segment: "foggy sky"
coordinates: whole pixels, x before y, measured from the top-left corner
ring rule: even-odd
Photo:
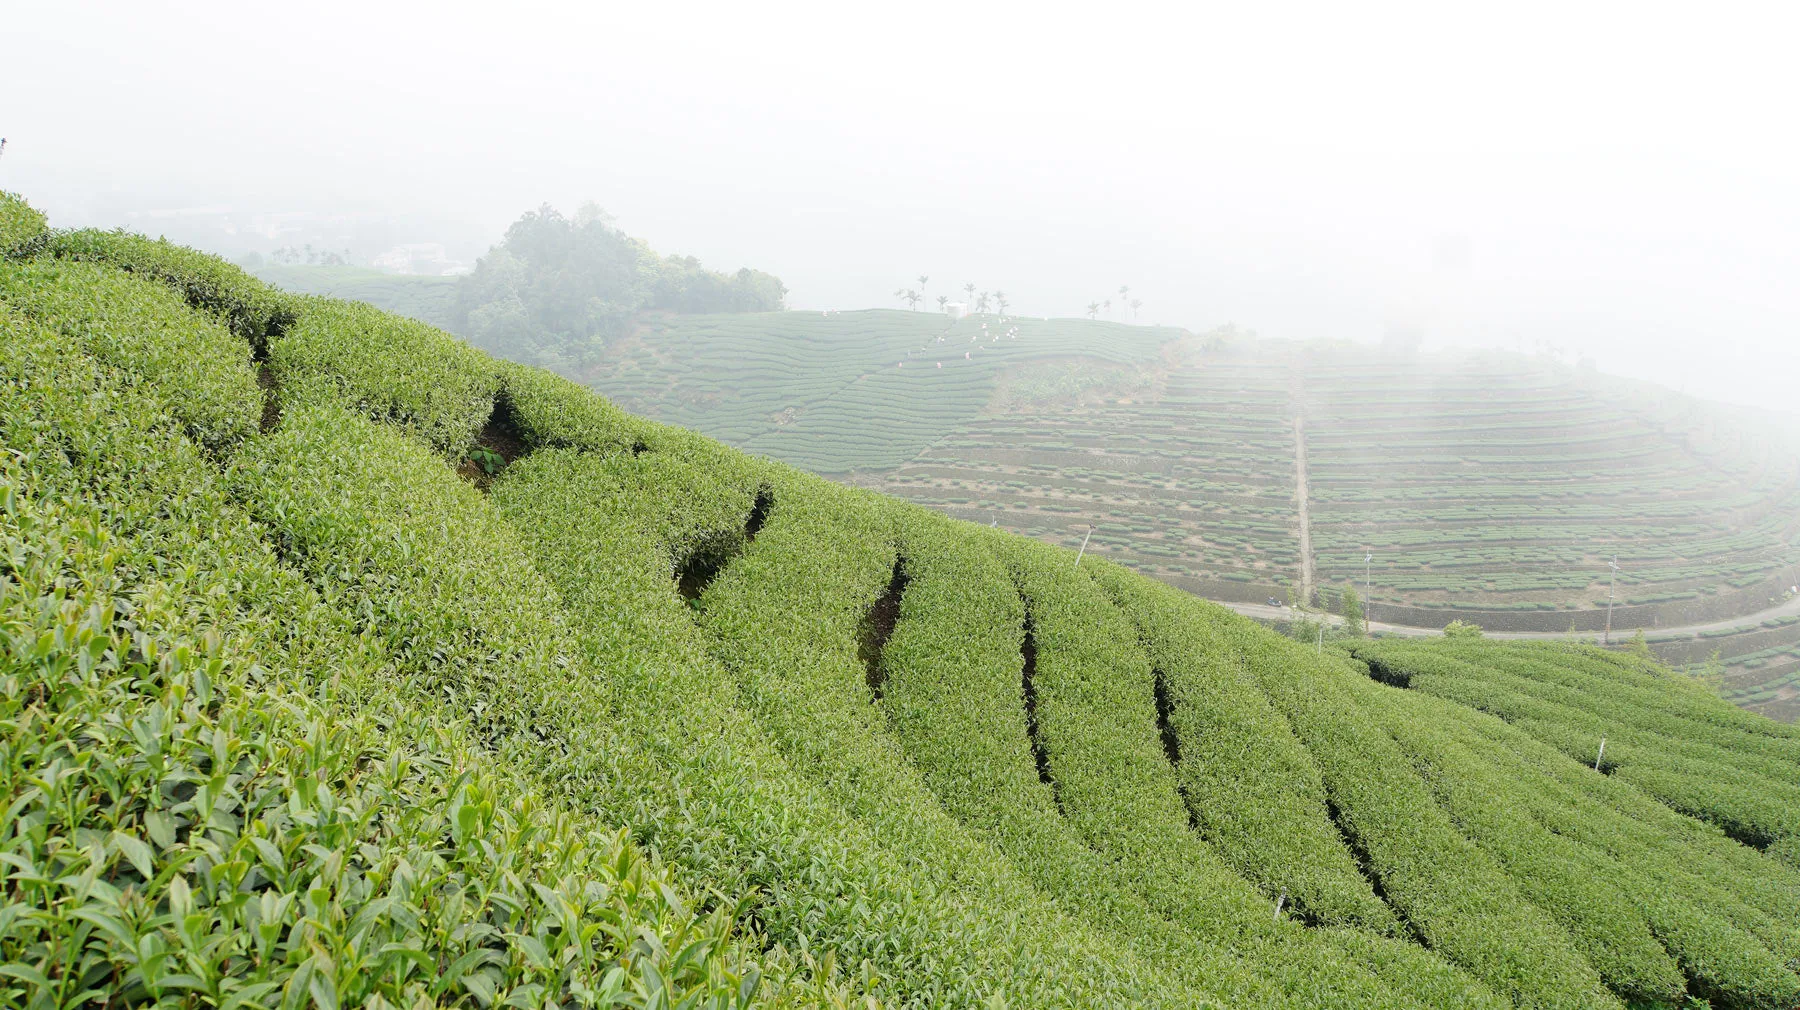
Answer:
[[[1390,325],[1420,326],[1430,346],[1557,347],[1596,358],[1602,370],[1654,379],[1699,395],[1792,410],[1800,405],[1800,171],[1794,17],[1778,6],[1689,5],[1680,17],[1640,4],[1380,5],[1081,5],[795,5],[326,3],[28,3],[8,12],[0,38],[0,187],[21,192],[59,225],[122,225],[126,210],[194,206],[388,215],[406,221],[415,241],[490,243],[518,213],[547,201],[569,211],[591,198],[660,251],[694,255],[715,269],[751,265],[781,275],[797,308],[899,306],[891,292],[926,272],[931,297],[974,281],[1029,314],[1073,315],[1127,283],[1144,304],[1140,320],[1202,329],[1230,321],[1269,336],[1377,340]]]

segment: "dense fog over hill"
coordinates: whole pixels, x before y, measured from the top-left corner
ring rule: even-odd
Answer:
[[[796,308],[894,306],[893,287],[923,272],[948,285],[1004,286],[1025,314],[1072,315],[1129,284],[1145,321],[1201,329],[1231,321],[1270,336],[1374,341],[1393,331],[1423,333],[1427,344],[1546,348],[1704,396],[1793,410],[1800,305],[1793,228],[1800,215],[1794,132],[1778,128],[1796,84],[1785,11],[1745,8],[1696,23],[1626,5],[1524,5],[1480,17],[1409,4],[1342,12],[1304,6],[1178,13],[1134,5],[1075,15],[941,5],[862,13],[837,6],[581,8],[529,3],[501,20],[486,6],[321,4],[248,11],[215,3],[174,16],[140,5],[74,2],[17,11],[9,27],[0,185],[27,192],[61,222],[161,231],[232,255],[257,241],[172,212],[225,209],[240,218],[311,214],[325,233],[378,232],[380,244],[441,243],[451,260],[472,261],[524,208],[598,201],[630,232],[728,271],[749,264],[782,276]]]

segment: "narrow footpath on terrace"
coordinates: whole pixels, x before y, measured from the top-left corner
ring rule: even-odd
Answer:
[[[1303,400],[1297,371],[1291,390],[1295,412],[1293,428],[1295,460],[1295,494],[1298,522],[1301,584],[1300,599],[1303,603],[1311,601],[1314,589],[1314,565],[1310,529],[1307,464]]]

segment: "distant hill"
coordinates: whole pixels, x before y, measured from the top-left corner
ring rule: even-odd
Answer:
[[[640,417],[554,374],[495,359],[434,328],[357,303],[283,292],[195,251],[122,233],[54,232],[20,200],[0,197],[0,797],[7,895],[0,924],[0,1005],[318,1006],[1009,1007],[1784,1010],[1800,1003],[1800,730],[1736,709],[1651,659],[1582,647],[1453,639],[1300,644],[1126,567],[839,483]],[[1009,387],[1020,397],[1079,395],[1085,384],[1055,370]]]

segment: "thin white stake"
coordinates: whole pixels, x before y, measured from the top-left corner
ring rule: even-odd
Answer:
[[[1078,568],[1079,562],[1084,554],[1093,530],[1092,524],[1090,524],[1077,558],[1074,565]]]
[[[1599,771],[1604,752],[1606,739],[1603,735],[1600,742],[1594,767],[1596,771]]]
[[[1284,887],[1275,905],[1274,914],[1274,921],[1279,922],[1283,908],[1288,896]]]

